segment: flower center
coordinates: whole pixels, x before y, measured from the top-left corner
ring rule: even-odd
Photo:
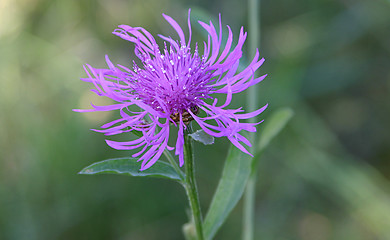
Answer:
[[[167,112],[171,113],[171,117],[176,123],[180,113],[182,113],[183,121],[189,122],[193,120],[192,116],[185,110],[191,109],[195,106],[200,105],[203,99],[210,98],[209,94],[211,90],[209,83],[211,79],[211,73],[208,69],[208,66],[203,58],[199,56],[197,47],[192,55],[190,48],[183,46],[179,49],[173,47],[168,51],[166,44],[163,54],[158,52],[152,57],[144,55],[143,58],[144,69],[140,69],[135,65],[134,67],[135,79],[133,87],[135,93],[144,102],[156,110],[163,112]]]
[[[182,120],[184,124],[188,125],[194,119],[191,114],[187,111],[186,111],[182,113]],[[180,121],[180,113],[176,112],[176,113],[170,115],[170,118],[177,123],[181,122]],[[191,108],[191,112],[195,115],[197,115],[199,112],[199,108],[196,106],[195,106]]]

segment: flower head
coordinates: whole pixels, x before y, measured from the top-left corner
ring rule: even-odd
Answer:
[[[162,15],[176,31],[179,37],[179,41],[175,41],[170,37],[159,35],[164,41],[164,49],[160,49],[153,36],[143,28],[121,25],[112,33],[135,44],[135,54],[142,63],[137,65],[134,61],[132,69],[119,65],[115,66],[106,55],[107,69],[99,69],[86,65],[85,69],[88,77],[82,80],[93,83],[95,87],[94,91],[97,95],[109,97],[118,103],[107,106],[94,106],[88,110],[74,110],[82,112],[120,110],[120,118],[101,126],[101,129],[95,131],[110,135],[133,131],[142,131],[142,136],[135,140],[124,142],[106,140],[107,144],[116,149],[122,150],[141,149],[132,156],[142,161],[141,171],[151,167],[159,158],[165,149],[171,150],[175,149],[175,154],[179,156],[180,167],[184,162],[183,155],[184,131],[191,121],[195,121],[208,134],[215,137],[226,137],[237,147],[244,152],[250,154],[241,143],[251,146],[250,142],[238,132],[243,130],[255,133],[257,123],[244,123],[239,121],[257,116],[266,109],[267,105],[253,112],[243,113],[242,108],[234,109],[225,109],[231,102],[233,94],[242,91],[264,79],[266,75],[255,78],[254,73],[263,63],[265,59],[259,59],[259,53],[256,49],[255,59],[242,71],[237,73],[239,61],[242,56],[242,48],[247,35],[241,27],[237,45],[232,48],[233,36],[231,29],[227,25],[228,35],[224,48],[222,45],[222,36],[221,15],[219,19],[219,33],[212,23],[208,24],[199,21],[200,25],[208,32],[208,41],[203,43],[203,52],[199,53],[197,43],[192,51],[190,46],[191,41],[190,9],[188,15],[189,39],[185,38],[183,31],[176,21],[166,15]],[[168,142],[171,126],[178,130],[175,147],[169,147]],[[219,104],[217,98],[212,96],[216,93],[226,94],[226,98],[223,104]]]

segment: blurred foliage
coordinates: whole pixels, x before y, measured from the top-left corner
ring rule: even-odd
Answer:
[[[115,63],[127,64],[134,58],[132,45],[110,34],[118,24],[143,26],[154,34],[160,33],[176,35],[160,14],[164,12],[184,24],[188,7],[193,9],[192,20],[214,18],[221,12],[224,24],[229,24],[237,35],[240,25],[247,25],[246,1],[220,0],[209,1],[147,0],[0,0],[0,239],[182,239],[181,225],[187,221],[185,194],[179,185],[165,180],[132,178],[116,176],[81,176],[76,173],[89,164],[108,158],[128,156],[129,152],[114,150],[105,145],[104,136],[90,131],[113,117],[110,113],[73,113],[72,108],[88,107],[89,103],[104,104],[109,100],[97,98],[87,90],[92,86],[77,80],[85,75],[81,66],[87,62],[96,67],[105,67],[104,54],[108,54]],[[390,0],[339,0],[297,1],[277,0],[261,2],[262,40],[261,55],[267,59],[259,74],[269,73],[269,77],[261,83],[259,107],[270,102],[270,107],[262,117],[267,121],[270,112],[280,106],[288,106],[294,109],[294,119],[260,159],[256,211],[256,239],[300,239],[304,240],[349,239],[390,239],[390,133],[390,43]],[[227,147],[227,140],[216,139],[216,144],[209,146],[197,145],[197,172],[202,205],[205,212],[220,176]],[[238,205],[216,239],[239,239],[241,222],[241,206]],[[243,106],[245,98],[243,94],[234,99],[236,106]],[[201,41],[204,34],[194,24],[196,40]]]

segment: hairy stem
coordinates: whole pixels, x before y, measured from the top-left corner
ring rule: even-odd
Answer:
[[[186,190],[192,214],[192,220],[195,226],[197,237],[198,240],[204,240],[203,230],[202,225],[202,216],[199,201],[197,188],[195,178],[194,159],[193,154],[192,139],[188,134],[192,133],[191,132],[191,128],[192,127],[188,126],[188,131],[186,131],[184,138],[184,157],[185,173],[186,173],[184,185]]]

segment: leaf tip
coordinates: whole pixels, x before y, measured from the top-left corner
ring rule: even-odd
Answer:
[[[80,172],[76,173],[81,175],[82,174],[91,174],[93,171],[92,170],[87,168],[88,169],[82,169]]]

